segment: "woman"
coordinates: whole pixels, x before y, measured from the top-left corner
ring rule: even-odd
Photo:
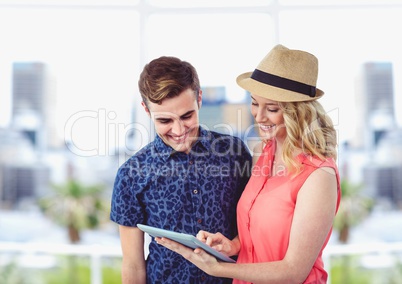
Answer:
[[[237,78],[237,83],[251,94],[251,111],[259,128],[259,133],[262,139],[260,155],[253,169],[253,173],[238,203],[237,212],[238,236],[230,240],[219,233],[213,234],[201,230],[196,237],[229,256],[238,255],[237,264],[219,262],[201,249],[192,250],[167,239],[157,239],[157,242],[182,255],[207,273],[216,276],[234,278],[233,283],[326,283],[327,277],[322,258],[322,253],[331,235],[333,221],[340,202],[340,182],[336,163],[336,133],[331,120],[317,100],[325,94],[316,85],[318,70],[318,61],[314,55],[301,50],[291,50],[281,45],[276,45],[252,72],[244,73]]]

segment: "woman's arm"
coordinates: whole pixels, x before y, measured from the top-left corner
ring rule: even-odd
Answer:
[[[216,259],[200,249],[192,250],[166,239],[159,240],[161,244],[172,250],[177,252],[203,270],[207,273],[214,276],[239,279],[255,283],[301,283],[307,278],[330,231],[336,211],[337,195],[337,182],[334,169],[329,168],[322,168],[313,172],[306,181],[299,192],[290,234],[289,244],[287,252],[283,260],[273,262],[246,264],[235,264],[219,262]]]

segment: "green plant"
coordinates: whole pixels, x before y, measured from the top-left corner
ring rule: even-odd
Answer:
[[[338,238],[341,243],[347,243],[349,238],[349,234],[351,227],[355,226],[361,222],[365,218],[366,218],[371,211],[374,204],[374,200],[361,194],[362,185],[358,184],[354,184],[350,182],[346,179],[341,180],[341,190],[342,194],[340,206],[334,221],[334,229],[340,233]]]
[[[38,284],[42,283],[40,275],[38,275],[38,271],[34,269],[24,268],[18,265],[18,257],[16,254],[8,263],[4,265],[0,265],[0,284]]]
[[[0,267],[0,283],[6,283],[4,284],[11,283],[20,284],[27,283],[25,278],[24,280],[24,275],[19,272],[21,272],[20,270],[14,261],[13,261],[4,266]]]
[[[43,212],[58,224],[67,228],[70,242],[75,243],[79,242],[81,237],[80,234],[81,230],[88,228],[91,229],[97,228],[102,222],[108,220],[109,204],[103,197],[104,186],[99,185],[87,186],[75,180],[68,180],[65,184],[53,186],[53,194],[39,199],[39,206]]]

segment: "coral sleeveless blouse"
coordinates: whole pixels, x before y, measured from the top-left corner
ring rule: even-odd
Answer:
[[[285,175],[278,174],[271,177],[271,171],[275,150],[276,144],[275,140],[270,140],[264,148],[263,152],[253,169],[252,175],[239,201],[237,208],[237,218],[239,238],[241,245],[237,263],[251,263],[268,262],[282,260],[286,253],[288,246],[291,226],[298,193],[305,181],[312,172],[318,168],[323,167],[330,167],[335,170],[338,184],[338,197],[336,210],[338,210],[341,195],[339,174],[334,159],[328,159],[323,161],[315,157],[308,156],[301,154],[297,157],[301,162],[303,166],[302,170],[299,175],[292,179]],[[326,283],[327,277],[327,273],[324,269],[324,264],[322,258],[322,252],[329,240],[332,229],[331,229],[309,275],[304,283]],[[234,279],[233,283],[249,283]]]

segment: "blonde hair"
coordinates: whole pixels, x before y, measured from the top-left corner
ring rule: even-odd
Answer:
[[[337,134],[332,121],[325,111],[321,104],[317,101],[306,101],[302,102],[278,102],[283,112],[284,121],[287,131],[287,137],[284,142],[283,147],[282,158],[289,171],[298,174],[301,169],[301,164],[294,157],[295,150],[300,150],[305,154],[315,156],[323,160],[330,158],[337,159],[337,154],[336,150],[337,144]]]

